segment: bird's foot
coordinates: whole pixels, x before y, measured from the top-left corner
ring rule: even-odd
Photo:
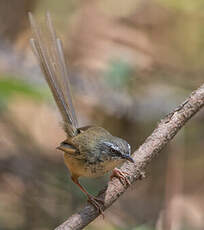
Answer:
[[[129,173],[123,171],[117,168],[114,168],[112,172],[112,175],[110,177],[111,181],[113,177],[117,177],[121,182],[123,185],[129,185],[131,184],[128,178],[126,177],[129,176]]]
[[[93,196],[89,194],[88,197],[88,202],[90,202],[97,210],[103,217],[104,219],[104,211],[103,213],[104,206],[104,201],[101,199]]]

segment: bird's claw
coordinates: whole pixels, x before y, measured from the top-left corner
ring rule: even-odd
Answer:
[[[111,180],[113,177],[117,177],[121,182],[123,185],[129,185],[131,184],[128,178],[126,177],[129,176],[129,173],[128,173],[117,168],[115,168],[114,170],[113,168],[112,175],[110,177]]]
[[[104,214],[103,210],[104,206],[104,201],[102,199],[94,197],[94,196],[89,195],[88,198],[88,202],[90,202],[97,210],[103,217],[104,219]]]

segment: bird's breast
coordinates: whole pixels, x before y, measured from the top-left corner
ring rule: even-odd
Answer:
[[[64,159],[65,163],[69,170],[72,175],[80,176],[85,177],[98,177],[102,176],[106,173],[112,170],[116,167],[120,165],[123,161],[123,160],[114,159],[110,160],[106,160],[102,161],[103,160],[97,160],[94,162],[90,162],[83,159],[78,159],[65,153],[64,155]]]

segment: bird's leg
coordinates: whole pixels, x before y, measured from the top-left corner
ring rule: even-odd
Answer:
[[[103,209],[104,201],[101,199],[95,197],[87,192],[83,186],[79,183],[78,178],[77,176],[73,176],[71,177],[73,182],[77,185],[78,185],[82,192],[85,193],[88,198],[88,200],[102,215],[104,217],[103,213]]]
[[[121,170],[117,168],[114,168],[112,172],[112,176],[111,174],[110,179],[113,179],[111,178],[116,177],[120,180],[123,185],[128,184],[126,185],[130,185],[131,184],[129,180],[126,176],[130,175],[128,173]]]

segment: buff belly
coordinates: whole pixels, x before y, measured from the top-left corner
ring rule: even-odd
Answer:
[[[106,173],[112,170],[116,167],[120,165],[125,160],[120,160],[116,159],[104,161],[103,162],[89,163],[81,159],[77,159],[65,153],[64,155],[64,159],[65,163],[69,170],[71,174],[80,177],[80,176],[85,177],[100,177],[104,175]]]

